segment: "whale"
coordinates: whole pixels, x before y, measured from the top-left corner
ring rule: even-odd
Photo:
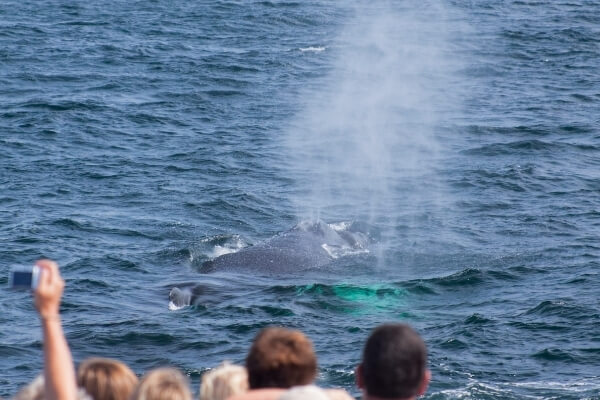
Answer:
[[[368,246],[373,241],[372,234],[363,223],[329,224],[317,219],[317,221],[303,221],[288,230],[256,244],[242,248],[238,251],[221,255],[213,259],[203,262],[199,269],[199,273],[206,274],[224,272],[267,275],[269,276],[288,275],[311,269],[319,268],[329,264],[337,258],[344,257],[349,255],[368,252]],[[194,287],[175,287],[171,289],[169,296],[170,300],[169,307],[174,310],[194,303],[202,289],[202,284]]]
[[[288,273],[323,266],[343,254],[366,249],[369,242],[368,233],[352,228],[352,226],[336,229],[322,221],[311,222],[305,221],[298,224],[291,229],[253,246],[245,247],[239,251],[219,256],[202,264],[200,271],[207,273],[217,271],[247,271],[265,273]]]

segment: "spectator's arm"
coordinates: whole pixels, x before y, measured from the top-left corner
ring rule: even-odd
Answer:
[[[39,284],[35,291],[35,304],[40,316],[43,334],[44,360],[45,398],[52,400],[76,400],[77,391],[74,367],[71,354],[62,329],[59,313],[60,302],[64,286],[64,281],[61,277],[56,263],[49,260],[41,260],[36,263],[40,269]]]

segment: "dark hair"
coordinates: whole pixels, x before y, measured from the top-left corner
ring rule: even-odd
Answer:
[[[289,388],[293,386],[305,385],[310,383],[316,378],[317,363],[311,342],[304,334],[298,331],[281,328],[265,328],[256,336],[246,359],[246,364],[250,389],[267,388]]]
[[[412,328],[405,324],[386,324],[376,328],[369,337],[364,348],[361,371],[366,392],[370,395],[382,398],[410,398],[416,395],[425,374],[427,358],[427,352],[425,344],[421,338]]]

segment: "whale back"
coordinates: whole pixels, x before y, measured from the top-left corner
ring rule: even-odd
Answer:
[[[225,254],[202,264],[201,271],[207,273],[217,271],[254,271],[262,273],[281,272],[293,272],[322,266],[332,261],[337,255],[331,250],[365,248],[368,243],[368,235],[357,231],[342,230],[338,231],[322,221],[303,221],[289,230],[258,244],[244,248],[234,253]]]

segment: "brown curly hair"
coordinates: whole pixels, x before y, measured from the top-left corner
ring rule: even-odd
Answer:
[[[315,379],[317,371],[317,362],[311,341],[301,331],[270,327],[259,332],[255,338],[246,359],[246,367],[248,371],[248,378],[250,389],[269,388],[289,388],[293,386],[305,385],[310,383]]]

